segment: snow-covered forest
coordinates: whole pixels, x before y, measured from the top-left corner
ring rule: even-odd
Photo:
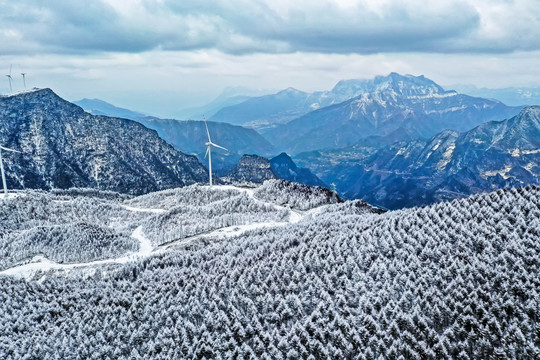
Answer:
[[[257,187],[254,193],[255,197],[264,200],[284,205],[301,210],[308,210],[323,205],[333,203],[337,203],[342,201],[337,194],[325,188],[317,186],[309,186],[302,184],[283,180],[273,179],[264,182],[261,186]]]
[[[31,259],[35,256],[42,255],[51,260],[61,263],[79,262],[97,260],[115,256],[138,249],[139,243],[130,236],[132,228],[128,223],[142,220],[142,214],[129,211],[121,206],[120,200],[113,199],[107,200],[97,196],[96,192],[64,192],[48,193],[40,191],[27,191],[11,201],[2,201],[0,208],[0,270]]]
[[[75,359],[82,358],[127,359],[330,359],[538,359],[540,354],[540,187],[531,187],[494,192],[421,208],[383,213],[360,201],[322,205],[305,213],[300,221],[284,226],[257,228],[228,239],[160,253],[90,275],[75,272],[68,276],[49,276],[38,282],[0,275],[0,359]],[[145,234],[157,223],[174,230],[184,214],[181,207],[200,208],[199,216],[215,218],[217,227],[231,202],[254,214],[238,214],[238,221],[268,218],[279,222],[285,218],[283,203],[305,209],[306,200],[281,200],[273,207],[259,199],[278,199],[268,191],[275,185],[267,184],[255,199],[247,192],[231,188],[206,190],[195,186],[126,200],[34,193],[19,197],[0,213],[2,244],[8,241],[7,233],[26,231],[31,225],[22,225],[24,212],[29,210],[37,227],[47,224],[54,226],[78,217],[83,208],[91,225],[130,230],[144,222]],[[205,209],[207,203],[215,204],[216,210]],[[74,248],[83,245],[73,240]],[[120,239],[123,230],[115,230]],[[114,242],[106,236],[102,242]]]
[[[65,264],[87,262],[115,257],[138,249],[140,243],[131,236],[138,224],[154,246],[226,227],[258,223],[275,223],[284,222],[289,214],[288,210],[277,207],[272,203],[261,202],[238,188],[210,188],[198,185],[187,187],[162,191],[136,197],[131,197],[110,192],[87,189],[49,192],[39,191],[26,191],[13,201],[3,203],[0,207],[0,270],[19,264],[31,261],[35,256],[43,256],[49,260]],[[325,203],[325,199],[321,196],[319,204]]]

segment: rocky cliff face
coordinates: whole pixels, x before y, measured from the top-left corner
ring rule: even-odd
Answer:
[[[9,96],[0,96],[0,144],[21,151],[25,154],[8,154],[4,157],[9,188],[32,188],[47,189],[56,188],[87,187],[111,190],[131,194],[140,194],[163,189],[183,186],[207,180],[207,171],[194,156],[190,156],[178,151],[159,137],[156,132],[130,120],[91,115],[79,107],[62,99],[49,89],[36,90]]]
[[[289,181],[313,186],[329,187],[308,169],[298,167],[290,157],[285,153],[281,153],[281,154],[271,159],[270,164],[271,168],[278,178]]]
[[[222,178],[225,182],[246,183],[262,183],[266,180],[273,179],[277,179],[277,177],[271,168],[270,161],[263,157],[255,155],[244,155],[239,161],[237,166],[232,169],[226,176]]]

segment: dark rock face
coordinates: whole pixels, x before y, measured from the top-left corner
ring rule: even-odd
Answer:
[[[271,168],[277,177],[280,179],[312,186],[329,187],[307,168],[299,168],[286,153],[281,153],[281,154],[271,159],[270,164]]]
[[[227,182],[252,183],[260,184],[266,180],[275,179],[285,180],[291,182],[312,186],[329,187],[323,182],[308,169],[298,167],[287,154],[283,153],[269,160],[261,156],[253,155],[244,155],[233,169],[222,179]]]
[[[361,198],[371,203],[393,209],[397,208],[423,205],[443,200],[449,200],[480,192],[513,186],[520,186],[540,183],[540,106],[525,107],[516,117],[502,121],[485,123],[467,132],[462,133],[446,130],[427,140],[417,140],[406,142],[398,142],[392,145],[378,150],[354,162],[330,167],[325,170],[324,181],[335,181],[341,194],[346,198]],[[332,156],[339,157],[345,155],[337,153]]]
[[[42,89],[11,96],[0,97],[0,143],[7,147],[23,151],[25,154],[11,154],[4,156],[7,170],[8,186],[12,188],[34,188],[43,189],[81,187],[97,188],[131,194],[141,194],[163,189],[178,187],[206,181],[208,176],[207,170],[198,162],[197,158],[178,151],[159,137],[157,133],[134,121],[123,119],[91,115],[79,107],[60,98],[49,89]]]
[[[255,155],[244,155],[239,161],[237,166],[231,170],[223,180],[228,182],[251,183],[262,183],[266,180],[273,179],[277,179],[277,177],[271,168],[270,161],[263,157]]]

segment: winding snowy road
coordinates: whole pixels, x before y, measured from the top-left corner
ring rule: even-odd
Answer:
[[[256,202],[272,206],[277,210],[285,210],[290,213],[288,221],[280,222],[265,222],[242,225],[231,226],[217,229],[204,233],[191,236],[173,241],[154,247],[149,239],[144,235],[142,226],[138,226],[133,232],[131,236],[139,241],[139,251],[127,254],[120,257],[81,263],[65,264],[57,263],[48,259],[41,255],[33,258],[30,263],[19,265],[0,271],[0,275],[5,275],[28,279],[35,278],[38,273],[41,274],[50,271],[70,271],[74,269],[87,268],[110,264],[121,264],[147,257],[163,252],[172,247],[177,248],[187,246],[198,240],[205,238],[212,238],[225,239],[235,237],[247,231],[264,228],[283,226],[300,222],[309,212],[305,213],[258,199],[254,195],[254,190],[249,188],[243,188],[230,185],[223,185],[218,187],[225,190],[236,190],[245,193]],[[163,209],[145,208],[137,208],[124,205],[125,209],[135,212],[162,213],[167,211]]]

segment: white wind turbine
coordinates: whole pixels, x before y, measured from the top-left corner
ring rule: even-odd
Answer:
[[[23,78],[24,88],[26,91],[26,83],[25,79],[26,73],[21,73],[21,74]]]
[[[2,180],[5,198],[9,197],[8,196],[8,193],[5,175],[3,164],[2,155],[2,150],[7,151],[19,153],[23,153],[12,149],[11,149],[1,146],[0,147],[0,169]]]
[[[11,76],[12,70],[12,65],[10,65],[10,68],[9,75],[6,75],[6,78],[7,76],[9,80],[10,94],[12,93],[12,74]]]
[[[212,171],[211,152],[211,148],[212,146],[231,152],[231,151],[223,147],[213,143],[211,140],[206,120],[203,114],[203,119],[205,124],[206,130],[208,137],[208,142],[205,143],[206,147],[207,145],[207,150],[204,158],[205,160],[208,155],[209,161],[209,180],[210,188],[212,185]]]

